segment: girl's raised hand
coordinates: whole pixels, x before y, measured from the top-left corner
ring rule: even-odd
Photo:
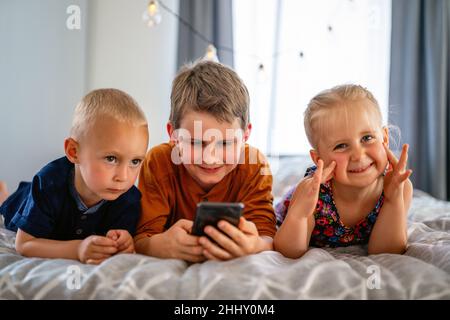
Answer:
[[[298,185],[291,199],[290,208],[293,208],[295,210],[289,210],[296,213],[299,218],[307,217],[314,213],[318,199],[319,192],[320,188],[320,184],[325,182],[332,178],[336,164],[333,160],[326,168],[323,168],[324,164],[320,158],[317,164],[317,168],[313,175],[304,178]]]
[[[390,150],[386,144],[383,144],[388,158],[389,164],[384,180],[384,191],[385,201],[393,201],[402,197],[403,193],[404,184],[411,174],[413,170],[406,169],[408,154],[409,145],[405,143],[402,147],[402,151],[399,159],[397,159],[393,152]]]

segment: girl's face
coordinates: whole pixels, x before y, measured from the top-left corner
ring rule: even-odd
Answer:
[[[317,151],[312,150],[311,155],[316,163],[318,159],[323,159],[325,167],[334,160],[336,164],[333,179],[338,183],[354,187],[364,187],[368,186],[376,181],[384,171],[387,166],[388,162],[387,156],[383,144],[388,144],[388,134],[387,129],[382,127],[379,117],[370,104],[371,102],[363,100],[358,102],[353,102],[348,105],[334,108],[325,115],[321,116],[322,123],[317,131],[319,135],[317,141]]]

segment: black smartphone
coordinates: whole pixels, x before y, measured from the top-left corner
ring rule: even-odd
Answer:
[[[205,235],[204,230],[207,225],[211,225],[215,227],[220,220],[224,220],[227,221],[233,225],[237,226],[238,224],[244,208],[244,203],[213,202],[201,202],[197,204],[196,214],[192,230],[192,234],[197,236],[201,236]]]

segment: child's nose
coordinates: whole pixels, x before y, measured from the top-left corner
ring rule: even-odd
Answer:
[[[119,166],[118,166],[116,171],[115,178],[116,181],[126,181],[128,176],[128,166],[126,165],[121,165]]]
[[[352,161],[359,161],[361,158],[364,152],[364,149],[360,146],[355,146],[352,151],[351,158]]]
[[[203,154],[203,163],[208,164],[214,164],[221,163],[221,154],[218,154],[221,152],[218,152],[219,150],[213,146],[209,146],[209,148],[207,148]]]

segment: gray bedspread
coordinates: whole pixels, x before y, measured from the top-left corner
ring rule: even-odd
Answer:
[[[57,259],[25,258],[17,254],[14,249],[15,234],[7,230],[0,223],[0,298],[7,299],[450,299],[450,203],[439,201],[423,193],[414,196],[408,224],[409,247],[404,255],[383,254],[367,256],[366,248],[358,246],[335,249],[312,249],[299,259],[289,259],[276,252],[265,252],[226,262],[208,262],[190,265],[181,260],[164,260],[136,254],[126,254],[115,256],[98,266],[85,265],[73,260]]]

